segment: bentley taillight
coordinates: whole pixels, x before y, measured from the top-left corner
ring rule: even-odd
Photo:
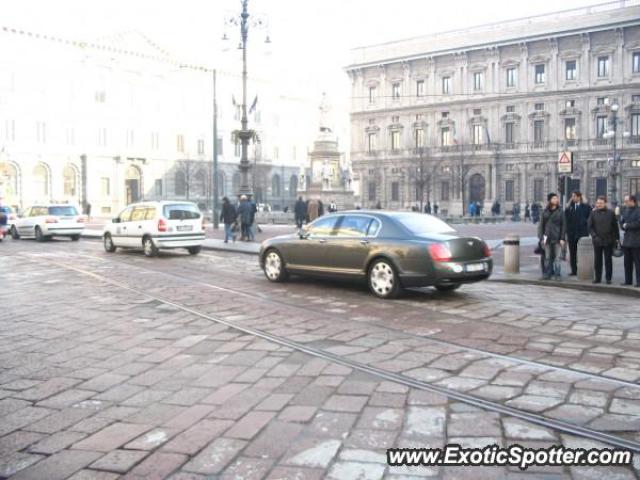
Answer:
[[[452,258],[451,252],[447,245],[442,243],[435,243],[430,245],[429,245],[428,249],[432,259],[435,261],[440,262],[450,261]]]

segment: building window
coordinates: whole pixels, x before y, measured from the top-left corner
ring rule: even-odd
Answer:
[[[187,182],[186,177],[184,172],[180,170],[175,173],[174,180],[174,191],[175,195],[180,196],[185,196],[187,189]]]
[[[538,146],[542,146],[544,139],[544,121],[542,120],[535,120],[534,123],[534,145],[540,147]]]
[[[442,78],[442,93],[445,94],[450,94],[451,92],[451,77],[447,76]]]
[[[101,196],[104,197],[109,197],[110,195],[110,178],[106,177],[102,177],[100,182],[101,188]]]
[[[631,126],[630,131],[631,141],[634,143],[640,143],[640,113],[635,113],[631,115]]]
[[[576,65],[576,60],[570,60],[565,63],[565,79],[569,81],[571,81],[576,80],[577,76]]]
[[[163,187],[162,179],[156,179],[155,182],[155,193],[156,197],[162,197]]]
[[[575,106],[575,100],[571,99],[572,100],[567,100],[565,104],[566,108],[574,108]]]
[[[544,103],[535,103],[534,106],[534,110],[537,111],[543,111],[544,109]]]
[[[367,147],[368,153],[371,153],[376,151],[377,145],[376,138],[376,133],[368,133],[367,138]]]
[[[629,192],[640,193],[640,177],[631,177],[629,183],[630,187]]]
[[[441,145],[443,146],[447,146],[451,145],[451,133],[449,127],[442,127],[441,130]]]
[[[400,149],[400,132],[399,130],[395,130],[391,132],[391,151],[395,151]]]
[[[180,152],[184,152],[184,136],[182,135],[177,135],[177,151]]]
[[[640,103],[640,95],[632,95],[632,103]]]
[[[596,104],[599,106],[609,104],[608,97],[597,97],[596,102]]]
[[[151,146],[152,150],[158,150],[159,148],[159,133],[157,132],[153,132],[151,135]]]
[[[376,99],[376,87],[374,86],[370,86],[369,89],[369,103],[374,103]]]
[[[475,145],[479,145],[483,143],[483,135],[484,129],[482,125],[476,124],[474,125],[473,126],[473,144]]]
[[[199,155],[203,155],[204,153],[204,140],[202,139],[198,139],[197,144],[197,151]]]
[[[440,196],[441,201],[449,201],[450,197],[450,193],[449,182],[447,181],[442,181],[441,183]]]
[[[107,145],[107,129],[105,128],[99,128],[98,131],[98,145],[102,147],[106,147]]]
[[[448,118],[449,114],[449,112],[448,111],[444,111],[442,112],[441,113],[441,118]]]
[[[536,84],[544,84],[545,82],[545,65],[543,64],[537,64],[539,65],[535,65],[535,73],[534,80]]]
[[[374,201],[376,198],[376,184],[373,180],[368,183],[368,197],[369,201]]]
[[[564,122],[565,132],[564,134],[565,140],[575,140],[576,138],[576,119],[574,118],[565,118]]]
[[[395,202],[399,201],[399,182],[392,182],[391,185],[391,200]]]
[[[481,72],[474,72],[473,74],[474,90],[477,91],[481,91],[483,88],[483,73]]]
[[[510,144],[510,145],[514,143],[514,123],[512,122],[509,122],[505,123],[505,143]]]
[[[511,67],[506,69],[506,86],[509,87],[514,87],[516,86],[517,78],[517,72],[515,67]]]
[[[515,106],[513,105],[508,105],[506,108],[506,112],[509,113],[514,113],[515,111]]]
[[[603,77],[607,77],[609,74],[609,57],[607,56],[602,56],[597,58],[597,76],[601,78]]]
[[[392,98],[395,99],[399,99],[400,97],[400,83],[397,82],[392,84]]]
[[[423,114],[416,114],[415,117],[415,121],[418,122],[422,122],[423,118]]]
[[[640,52],[633,52],[632,57],[632,72],[635,73],[640,73]]]
[[[535,179],[533,184],[534,190],[533,195],[535,203],[536,202],[543,202],[544,200],[544,180],[540,179]]]
[[[478,109],[473,109],[473,114],[474,116],[478,116],[481,115],[482,111],[481,109],[477,108]]]
[[[134,145],[134,130],[130,129],[128,129],[126,133],[126,143],[127,147],[133,147]]]
[[[400,123],[399,116],[392,116],[391,119],[391,123],[394,124],[398,124]]]
[[[97,103],[105,103],[106,99],[106,94],[105,90],[97,90],[94,96],[96,104]]]
[[[514,190],[515,184],[514,180],[506,180],[505,183],[505,201],[509,202],[513,202],[514,200]]]
[[[36,139],[37,143],[43,144],[46,143],[46,123],[44,122],[36,122]]]
[[[416,83],[416,95],[419,97],[421,97],[425,95],[425,81],[423,80],[418,80]]]
[[[421,128],[419,128],[415,130],[415,144],[416,148],[420,148],[424,147],[424,130]]]
[[[606,132],[607,121],[607,117],[605,116],[599,116],[597,117],[596,118],[596,138],[601,139],[603,139]]]

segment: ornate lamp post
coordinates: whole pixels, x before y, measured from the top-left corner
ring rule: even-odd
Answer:
[[[252,196],[253,192],[249,182],[249,170],[251,166],[248,157],[248,148],[250,140],[254,137],[255,132],[248,128],[247,105],[247,46],[249,27],[258,27],[266,25],[265,21],[258,17],[249,22],[248,0],[241,0],[242,10],[239,16],[231,16],[226,20],[226,24],[238,27],[240,28],[240,42],[238,49],[242,50],[242,104],[241,129],[235,132],[237,137],[241,142],[241,158],[239,167],[241,176],[240,187],[238,195]],[[267,35],[264,43],[270,43],[270,39]],[[225,32],[222,40],[229,40]]]
[[[619,108],[619,104],[614,100],[610,107],[610,113],[608,121],[608,127],[611,129],[604,133],[603,138],[612,139],[613,152],[613,156],[607,159],[608,172],[611,179],[611,200],[616,206],[618,203],[618,199],[617,178],[620,174],[619,168],[622,161],[621,155],[617,149],[617,126],[620,121],[617,115]],[[629,137],[629,132],[624,132],[623,137]]]

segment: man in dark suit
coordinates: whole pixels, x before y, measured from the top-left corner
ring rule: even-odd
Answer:
[[[583,202],[582,194],[578,191],[574,191],[571,196],[571,200],[565,210],[565,220],[570,259],[570,271],[569,275],[575,276],[577,273],[577,250],[578,240],[582,237],[588,236],[588,219],[591,212],[591,208]]]

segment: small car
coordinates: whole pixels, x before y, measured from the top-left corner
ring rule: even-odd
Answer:
[[[128,206],[104,228],[103,237],[103,244],[106,251],[110,253],[115,252],[117,248],[141,249],[146,257],[156,256],[161,249],[185,248],[192,255],[198,254],[201,250],[205,237],[204,219],[199,209],[194,203],[177,201],[153,201],[133,204]]]
[[[85,217],[79,214],[75,206],[67,204],[52,204],[48,205],[35,205],[27,209],[16,219],[11,231],[13,239],[26,238],[34,238],[38,241],[42,242],[53,237],[68,237],[74,241],[79,240],[85,226]]]
[[[493,265],[490,249],[481,238],[461,236],[445,222],[433,216],[421,213],[356,210],[330,214],[321,217],[295,234],[274,237],[263,242],[259,256],[259,261],[267,279],[273,282],[283,281],[291,274],[366,280],[372,293],[381,298],[393,298],[398,296],[403,288],[432,286],[441,291],[452,291],[464,284],[485,280],[491,275]]]

